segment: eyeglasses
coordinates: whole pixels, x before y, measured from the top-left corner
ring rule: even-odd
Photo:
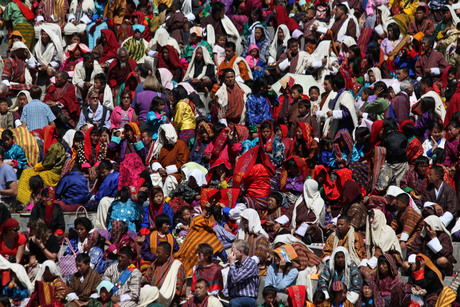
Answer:
[[[17,232],[19,232],[20,228],[16,228],[12,229],[12,231]]]

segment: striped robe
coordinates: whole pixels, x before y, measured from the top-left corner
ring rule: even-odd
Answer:
[[[257,235],[245,233],[245,240],[249,245],[249,257],[256,256],[258,257],[260,261],[258,265],[259,267],[259,275],[262,276],[266,275],[266,271],[268,266],[270,262],[270,248],[268,238],[262,234]]]
[[[408,248],[411,249],[413,243],[416,238],[421,231],[423,224],[423,220],[422,216],[417,213],[411,206],[407,206],[404,212],[399,212],[393,220],[391,224],[392,228],[396,233],[399,240],[403,232],[408,234],[409,238],[406,243]]]
[[[171,257],[164,263],[162,264],[158,264],[156,259],[152,264],[152,266],[147,269],[143,276],[141,284],[143,285],[147,284],[158,287],[160,289],[164,282],[164,281],[168,274],[171,266],[175,259]],[[181,265],[178,271],[178,275],[176,283],[176,294],[179,298],[185,296],[186,292],[186,277],[185,270],[183,265]]]
[[[213,229],[215,221],[213,217],[205,218],[201,216],[197,216],[191,221],[190,230],[178,252],[173,255],[174,258],[180,260],[183,264],[187,274],[187,276],[192,276],[193,272],[193,267],[197,264],[196,255],[196,251],[199,244],[206,243],[210,245],[215,253],[221,252],[223,249],[223,245],[219,240]]]
[[[23,90],[27,90],[31,88],[33,84],[26,84],[26,62],[15,57],[14,58],[10,57],[10,58],[4,60],[4,66],[3,71],[1,76],[2,80],[6,80],[12,82],[10,89],[18,91]]]
[[[123,47],[127,49],[129,53],[129,57],[135,61],[138,62],[143,58],[145,54],[146,48],[149,44],[142,38],[138,41],[133,37],[132,37],[128,39],[123,43]]]
[[[364,246],[364,239],[360,233],[356,231],[354,233],[355,237],[355,241],[354,246],[356,252],[361,260],[365,258],[366,258],[366,254]],[[329,236],[326,242],[322,252],[322,259],[326,258],[327,256],[331,256],[334,248],[334,242],[336,234],[335,232]],[[348,251],[350,250],[348,244],[348,236],[349,232],[341,239],[339,239],[337,247],[341,247],[339,246],[345,247]]]

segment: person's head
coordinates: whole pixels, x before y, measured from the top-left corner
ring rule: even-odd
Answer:
[[[291,37],[288,41],[287,44],[288,48],[291,52],[292,57],[293,56],[296,56],[299,52],[299,41],[296,39]]]
[[[94,54],[90,52],[88,52],[83,54],[83,65],[84,67],[89,69],[93,68],[94,64]]]
[[[202,243],[198,245],[196,253],[197,260],[199,264],[204,265],[211,264],[214,251],[213,253],[213,248],[207,243]]]
[[[285,38],[286,34],[285,36],[285,33],[284,33],[282,28],[279,28],[277,34],[277,38],[279,42],[283,42]]]
[[[238,261],[241,262],[249,255],[249,246],[247,242],[243,240],[239,239],[238,239],[234,241],[232,245],[232,251]]]
[[[337,221],[337,230],[341,237],[344,237],[348,232],[351,226],[350,221],[350,219],[345,215],[340,215]]]
[[[0,296],[0,307],[11,307],[10,299],[6,296]]]
[[[259,52],[258,48],[252,48],[250,51],[250,55],[254,58],[256,59],[259,58]]]
[[[432,36],[424,36],[422,40],[421,45],[422,51],[423,51],[429,54],[433,49],[435,41],[435,38]]]
[[[29,182],[29,187],[32,192],[32,195],[38,195],[40,192],[44,187],[44,180],[38,175],[30,177]]]
[[[378,258],[378,271],[379,277],[383,277],[381,278],[388,276],[390,273],[390,265],[388,262],[388,261],[385,256],[384,257],[383,255]]]
[[[404,67],[399,69],[398,68],[397,73],[396,71],[398,81],[403,82],[401,81],[407,80],[408,76],[409,76],[409,72],[408,68]]]
[[[429,76],[424,76],[420,81],[420,90],[423,95],[425,93],[433,87],[433,79]]]
[[[98,91],[104,91],[105,87],[107,83],[107,78],[104,73],[99,73],[101,74],[97,74],[94,79],[94,89]]]
[[[90,107],[92,110],[96,110],[99,104],[99,91],[94,89],[88,92],[88,103]]]
[[[162,263],[166,262],[171,255],[172,250],[172,246],[167,242],[160,242],[157,247],[156,254],[157,258],[157,262]]]
[[[135,70],[136,77],[142,78],[145,79],[150,75],[151,75],[151,70],[150,66],[146,63],[140,63],[142,64],[137,64]]]
[[[7,240],[7,241],[11,242],[12,241],[17,241],[14,239],[18,238],[18,233],[20,229],[20,225],[18,221],[17,220],[12,218],[7,218],[0,226],[0,233],[3,237],[3,241]]]
[[[413,137],[415,133],[415,125],[412,123],[407,123],[403,126],[402,130],[403,134],[409,139]]]
[[[211,9],[213,18],[216,19],[222,19],[225,15],[225,6],[223,3],[219,2],[213,2],[211,5]]]
[[[443,134],[443,127],[442,123],[436,121],[432,123],[429,130],[430,131],[430,135],[433,139],[433,140],[437,142],[442,138]],[[422,100],[423,102],[423,99]]]
[[[169,216],[165,214],[160,214],[156,217],[155,221],[155,225],[158,232],[165,235],[169,233],[169,230],[171,226],[171,220]]]
[[[5,113],[8,111],[8,101],[4,98],[0,98],[0,113],[4,114]]]
[[[337,74],[337,75],[332,77],[332,83],[331,81],[332,89],[336,92],[338,92],[340,89],[345,88],[345,81],[343,76],[341,75],[343,74]]]
[[[202,278],[200,278],[195,282],[195,286],[194,295],[200,302],[204,300],[208,294],[209,286],[210,286],[208,281]]]
[[[101,178],[106,178],[111,172],[113,168],[113,166],[110,160],[105,159],[101,161],[98,167],[99,174]]]
[[[272,126],[270,122],[266,121],[262,123],[260,127],[261,137],[262,135],[262,140],[264,143],[269,139],[272,134]]]
[[[339,20],[345,18],[348,12],[348,8],[344,5],[342,4],[340,4],[336,6],[335,13],[336,20]]]
[[[450,137],[453,138],[454,138],[458,137],[459,133],[459,129],[457,121],[453,120],[448,124],[447,128],[447,132],[448,132]]]
[[[389,39],[392,41],[395,41],[399,39],[400,35],[400,30],[398,25],[396,24],[398,23],[392,22],[394,23],[390,23],[387,28],[388,32]]]
[[[318,87],[317,86],[313,86],[309,88],[309,96],[311,101],[316,101],[318,100],[320,95],[320,91]]]
[[[301,99],[298,104],[298,109],[300,116],[305,116],[308,114],[309,114],[311,108],[311,104],[309,100],[305,99]]]
[[[105,127],[101,127],[103,128],[99,128],[100,141],[107,144],[109,143],[111,135],[111,133],[109,129]],[[93,129],[94,131],[94,128]]]
[[[163,204],[164,202],[164,196],[163,191],[162,189],[158,187],[154,187],[154,188],[150,190],[149,195],[150,200],[151,204],[155,206],[159,206]]]
[[[236,46],[234,42],[227,42],[225,45],[225,55],[227,60],[228,60],[232,59],[235,54],[236,50]]]
[[[262,294],[264,301],[268,306],[275,306],[275,305],[277,302],[277,289],[273,286],[268,286],[264,287]]]
[[[98,145],[100,138],[100,129],[96,128],[98,127],[93,127],[90,132],[90,137],[91,145],[94,147]]]
[[[394,204],[395,207],[397,211],[401,212],[405,210],[408,205],[409,207],[410,199],[410,198],[408,194],[406,193],[402,193],[398,195],[397,194],[395,201],[391,203]]]
[[[382,128],[383,132],[381,133],[386,134],[390,132],[397,131],[398,131],[398,127],[397,123],[395,119],[390,117],[391,118],[385,118],[383,124]]]
[[[14,139],[12,131],[8,129],[7,129],[2,132],[2,141],[6,149],[10,149],[14,142]]]
[[[428,168],[429,164],[429,159],[425,156],[421,155],[415,159],[414,164],[415,170],[419,175],[424,177]]]
[[[121,69],[125,69],[127,66],[129,58],[129,53],[127,49],[123,47],[120,47],[117,51],[117,62]]]
[[[426,18],[427,10],[428,9],[424,6],[420,6],[418,7],[417,7],[415,15],[415,20],[420,23]]]
[[[328,151],[328,152],[332,151],[333,143],[333,139],[328,137],[323,137],[320,141],[319,143],[321,151]]]
[[[150,108],[150,111],[153,111],[157,113],[161,113],[164,112],[165,108],[165,102],[163,98],[157,96],[152,99],[152,100]]]
[[[291,93],[292,97],[295,101],[297,101],[301,99],[303,94],[303,87],[299,84],[294,84],[291,89]]]
[[[283,199],[283,195],[278,192],[271,192],[268,198],[268,209],[272,211],[275,210],[281,206]]]
[[[42,29],[40,33],[40,38],[43,45],[47,45],[51,40],[48,34],[45,30]]]
[[[90,257],[88,254],[84,253],[79,253],[76,258],[76,265],[78,273],[84,276],[89,272],[90,264]]]
[[[40,100],[41,94],[42,96],[42,91],[40,87],[38,86],[34,86],[29,90],[31,98],[33,99]]]
[[[170,98],[173,105],[177,104],[180,100],[187,98],[188,94],[186,89],[182,86],[180,85],[176,87],[171,91],[171,98]]]
[[[86,238],[88,234],[92,229],[93,227],[91,220],[90,220],[86,217],[77,217],[79,218],[75,219],[74,224],[75,229],[78,234],[80,241],[83,242]]]
[[[227,36],[224,34],[220,34],[219,36],[218,34],[216,41],[219,46],[224,47],[227,41]]]
[[[333,90],[332,87],[332,82],[333,76],[331,75],[327,75],[324,79],[324,88],[326,92],[327,93],[331,92]]]
[[[140,40],[142,37],[142,32],[138,29],[137,28],[134,32],[134,37],[136,40]]]
[[[432,151],[432,164],[434,165],[438,164],[439,165],[443,164],[446,158],[446,153],[445,149],[438,147]]]
[[[126,246],[120,249],[118,253],[118,262],[120,266],[122,269],[126,269],[130,264],[131,266],[131,260],[133,257],[133,251],[130,247]]]
[[[316,15],[316,9],[315,7],[311,7],[307,9],[306,16],[307,20],[312,20]]]
[[[424,113],[433,113],[434,115],[435,109],[435,101],[433,97],[423,97],[421,101],[421,112]]]
[[[364,281],[362,291],[363,297],[367,300],[371,299],[373,296],[373,291],[370,285],[367,281]]]
[[[40,239],[44,241],[48,240],[48,228],[44,220],[39,218],[31,221],[26,226],[30,229],[29,234],[31,236],[35,236]]]
[[[57,71],[55,75],[55,83],[56,87],[63,87],[67,82],[69,78],[69,74],[65,71]]]
[[[442,166],[440,165],[433,165],[430,169],[429,173],[428,174],[428,182],[436,185],[440,184],[443,180],[444,174],[444,170]]]
[[[326,301],[326,296],[324,292],[318,289],[317,289],[313,295],[313,302],[315,306],[319,306],[320,305],[324,302]]]
[[[346,263],[345,259],[346,261],[345,253],[342,251],[338,251],[340,252],[335,253],[334,258],[334,264],[335,268],[339,269],[340,270],[345,268]]]
[[[369,98],[369,96],[373,95],[374,94],[374,90],[370,87],[368,87],[363,89],[361,97],[362,101],[366,102]]]
[[[142,131],[142,140],[147,144],[145,145],[150,146],[151,143],[153,138],[153,131],[149,129],[146,129]]]
[[[410,82],[406,80],[406,81],[401,82],[400,86],[400,90],[408,94],[408,96],[411,96],[413,94],[414,88],[411,82]]]
[[[234,87],[236,81],[235,80],[235,73],[233,69],[229,68],[223,71],[224,82],[227,87],[233,88],[233,85]]]
[[[447,22],[448,21],[452,20],[452,15],[449,9],[447,8],[449,7],[444,7],[444,9],[442,11],[442,15],[443,21]]]
[[[262,16],[262,12],[261,8],[257,6],[253,6],[250,11],[249,20],[250,20],[250,24],[255,23],[253,22],[261,21]]]
[[[17,104],[20,109],[21,109],[28,103],[28,99],[26,95],[22,91],[17,97]]]

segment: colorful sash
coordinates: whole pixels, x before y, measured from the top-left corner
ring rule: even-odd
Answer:
[[[121,288],[128,279],[132,273],[135,268],[134,264],[131,264],[128,268],[124,270],[120,277],[118,279],[113,288],[113,290],[112,295],[116,293],[117,292],[119,288]]]
[[[158,243],[158,231],[152,231],[150,235],[150,250],[152,254],[156,254],[157,247]],[[166,242],[168,242],[171,246],[172,248],[174,245],[174,241],[173,237],[169,232],[166,236]],[[172,252],[171,253],[172,255]]]
[[[28,8],[25,4],[18,0],[13,0],[13,1],[19,8],[23,14],[25,18],[29,21],[33,20],[35,17],[35,16],[31,9]]]

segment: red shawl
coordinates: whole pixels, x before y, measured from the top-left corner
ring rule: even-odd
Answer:
[[[56,192],[55,187],[47,186],[46,189],[48,189],[48,196],[45,200],[45,206],[46,210],[45,211],[45,221],[47,225],[50,225],[54,212],[54,205],[56,194]]]
[[[85,134],[84,143],[84,148],[85,156],[88,162],[90,162],[92,146],[91,141],[91,136],[90,138],[91,132],[95,127],[90,127]],[[96,160],[99,155],[100,147],[100,140],[96,146],[96,155],[95,153]]]
[[[297,122],[297,127],[300,127],[302,131],[303,139],[303,140],[305,143],[307,149],[309,150],[311,149],[311,145],[313,141],[313,139],[311,131],[312,129],[310,125],[306,123],[301,122]],[[297,136],[295,136],[294,141],[295,143],[297,140]]]
[[[99,61],[100,64],[104,63],[108,60],[116,57],[117,55],[118,48],[120,48],[120,45],[112,31],[108,29],[105,29],[101,30],[102,35],[105,35],[107,42],[104,48],[103,53]]]
[[[324,192],[327,200],[331,201],[334,200],[338,199],[340,196],[340,194],[338,190],[333,188],[335,187],[334,186],[328,173],[327,170],[324,165],[317,165],[314,170],[312,177],[312,179],[318,181],[318,178],[321,172],[325,173],[326,177],[325,181],[323,183]]]
[[[233,127],[226,127],[220,134],[217,138],[215,142],[214,147],[211,153],[212,155],[211,159],[218,157],[222,150],[223,150],[227,143],[229,133],[232,128]],[[242,142],[247,139],[248,139],[249,135],[249,130],[243,125],[238,124],[233,126],[234,131],[238,134],[238,142]]]
[[[287,183],[288,173],[288,172],[285,168],[286,162],[289,160],[293,159],[295,162],[299,170],[299,172],[297,176],[299,179],[299,181],[304,182],[307,178],[309,174],[308,169],[308,167],[306,163],[303,159],[298,156],[291,156],[290,158],[286,159],[284,163],[283,164],[280,182],[280,191],[285,192],[286,192],[285,188]]]
[[[57,137],[58,136],[56,127],[54,126],[47,126],[43,129],[44,133],[44,138],[43,153],[45,157],[47,153],[51,145],[52,145],[57,142],[58,142]]]
[[[257,160],[260,159],[262,165],[264,165],[272,177],[275,175],[275,168],[272,163],[268,155],[264,151],[262,145],[258,145],[253,147],[243,154],[238,160],[235,167],[234,172],[234,176],[233,187],[239,189],[244,180],[256,163]]]
[[[380,132],[383,127],[383,120],[378,120],[373,123],[371,129],[371,148],[380,145],[380,140],[378,140],[378,136]]]
[[[177,52],[174,47],[170,45],[165,45],[167,46],[162,47],[160,51],[160,53],[158,57],[158,68],[164,68],[168,69],[173,75],[176,68],[181,68],[182,73],[181,74],[181,80],[184,74],[184,68],[179,58],[179,56]],[[163,58],[162,53],[164,49],[167,49],[169,53],[169,63],[166,62]]]
[[[443,89],[447,88],[448,84],[448,76],[450,68],[454,67],[452,65],[448,65],[443,71],[441,78],[442,86]],[[456,72],[456,79],[458,82],[458,72]]]
[[[211,181],[215,170],[218,166],[223,164],[229,171],[232,169],[231,163],[226,160],[218,158],[213,164],[212,164],[210,169],[209,170],[206,178],[209,186]],[[228,182],[228,180],[232,177],[230,176],[224,179]]]
[[[444,122],[444,129],[446,129],[452,119],[453,114],[454,114],[459,111],[460,111],[460,86],[458,86],[454,94],[451,99],[448,107],[447,108],[446,114]]]
[[[279,26],[283,24],[285,24],[288,28],[290,32],[292,32],[297,29],[301,29],[300,28],[297,22],[292,18],[288,17],[288,15],[284,7],[280,5],[275,6],[277,26],[278,25]]]
[[[28,21],[32,21],[35,17],[34,13],[28,8],[25,4],[18,0],[13,0],[13,1],[19,8],[24,16]]]
[[[293,154],[294,148],[294,141],[290,138],[288,136],[288,127],[285,125],[280,125],[280,126],[282,133],[282,141],[285,146],[285,157],[289,157]]]
[[[273,149],[273,142],[276,135],[275,134],[273,130],[273,127],[270,121],[264,121],[259,127],[258,131],[259,139],[259,144],[263,145],[265,147],[265,151],[267,152],[271,152]],[[270,124],[270,128],[271,132],[269,139],[264,143],[263,141],[261,127],[264,122],[268,122]]]

